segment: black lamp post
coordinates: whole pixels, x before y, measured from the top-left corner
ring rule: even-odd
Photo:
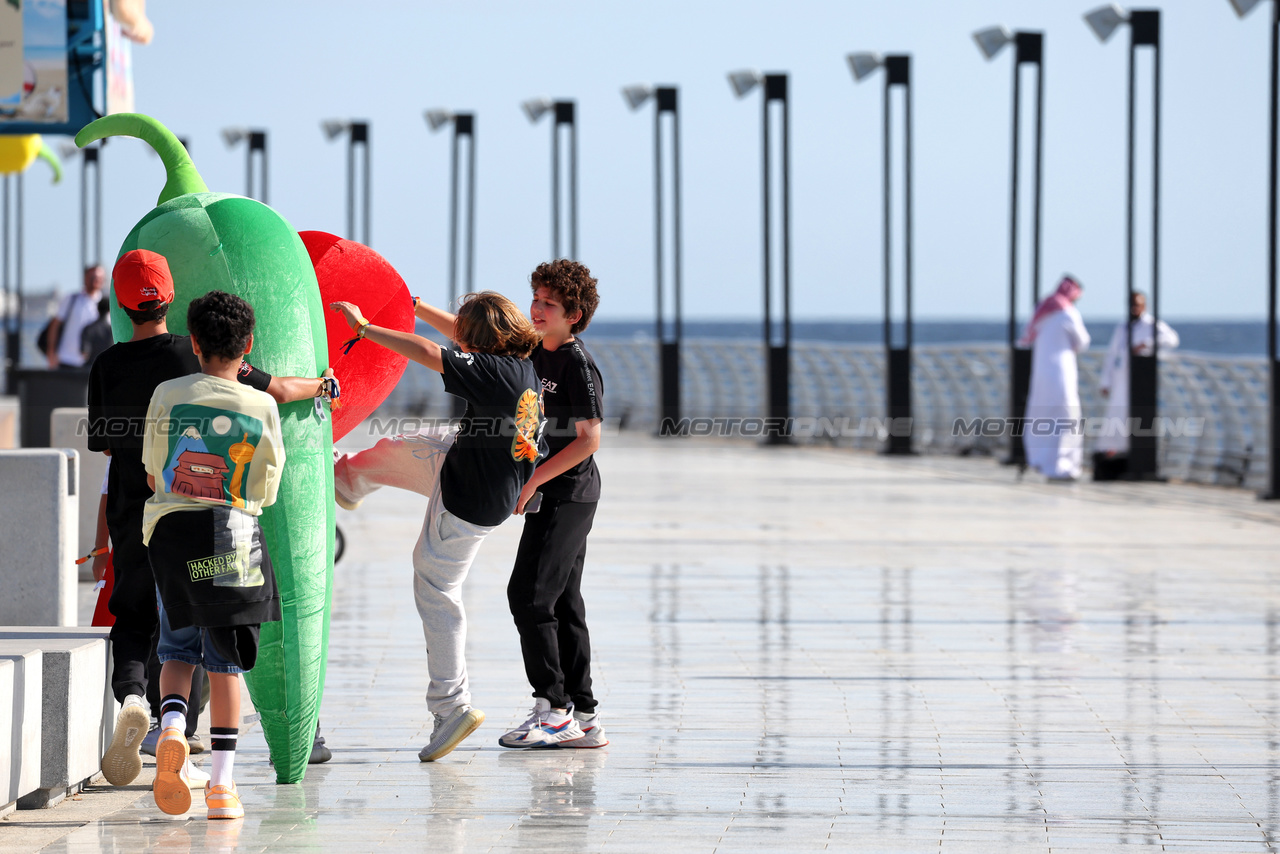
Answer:
[[[327,139],[331,141],[345,132],[349,140],[347,156],[347,237],[352,240],[370,246],[371,185],[370,178],[369,123],[361,121],[327,120],[322,123],[322,130]],[[362,197],[361,214],[362,234],[358,236],[357,230],[356,179],[356,147],[362,148]]]
[[[225,144],[230,148],[242,141],[247,142],[246,157],[246,197],[256,199],[267,205],[268,198],[267,131],[238,127],[228,127],[221,131]],[[255,195],[255,173],[257,173],[259,192]],[[254,169],[256,159],[258,168]]]
[[[679,354],[682,329],[682,296],[680,136],[677,89],[673,87],[655,87],[639,84],[623,88],[624,98],[634,111],[652,97],[656,102],[654,128],[655,248],[656,339],[658,343],[660,388],[659,393],[660,417],[658,435],[675,435],[674,427],[680,418],[680,375]],[[671,242],[671,255],[673,263],[673,312],[669,322],[665,308],[665,251],[666,235],[664,229],[663,114],[670,115],[672,163],[672,191],[673,230]]]
[[[465,137],[467,141],[468,176],[467,180],[466,277],[466,292],[474,291],[474,221],[475,199],[475,122],[473,113],[455,113],[442,109],[425,111],[424,116],[432,132],[436,132],[447,124],[452,124],[454,129],[452,141],[449,254],[449,286],[448,305],[454,307],[459,296],[458,275],[458,257],[460,158],[460,140]],[[459,418],[465,414],[466,402],[464,398],[452,396],[452,415]]]
[[[1133,353],[1131,344],[1133,319],[1126,325],[1126,344],[1129,355],[1129,421],[1138,428],[1130,438],[1127,478],[1138,480],[1158,480],[1158,439],[1153,428],[1158,409],[1159,285],[1160,187],[1160,105],[1161,99],[1160,10],[1132,10],[1127,12],[1114,4],[1100,7],[1084,16],[1087,23],[1101,42],[1106,42],[1121,24],[1128,23],[1131,34],[1128,63],[1128,136],[1126,269],[1127,297],[1123,315],[1129,318],[1134,292],[1135,74],[1136,50],[1143,45],[1153,49],[1153,176],[1151,309],[1154,323],[1152,353],[1148,356]]]
[[[1280,2],[1273,2],[1271,24],[1269,152],[1268,279],[1268,313],[1267,334],[1269,381],[1268,483],[1260,497],[1270,500],[1280,499],[1280,363],[1277,352],[1277,229],[1280,225],[1278,221],[1277,184],[1278,124],[1278,91],[1280,87]],[[1240,18],[1246,16],[1261,0],[1229,0]]]
[[[555,101],[545,98],[535,98],[523,102],[522,107],[531,123],[535,123],[546,113],[553,113],[552,134],[552,258],[577,258],[577,151],[575,101]],[[569,161],[567,190],[562,190],[561,185],[560,129],[562,125],[568,128]],[[561,250],[561,216],[560,207],[562,192],[568,197],[568,219],[566,231],[568,238],[567,253]]]
[[[857,52],[846,57],[855,81],[860,81],[882,66],[885,71],[885,88],[883,104],[883,196],[884,337],[886,350],[886,372],[887,412],[890,428],[885,452],[889,454],[912,454],[911,353],[913,334],[912,311],[912,143],[910,65],[910,55],[881,55],[877,53]],[[902,346],[894,346],[891,319],[891,189],[891,119],[892,89],[901,85],[904,95],[904,237],[905,334]]]
[[[466,265],[465,292],[474,290],[474,233],[475,211],[475,118],[473,113],[455,113],[442,109],[425,111],[424,116],[432,132],[436,132],[449,123],[453,125],[454,132],[452,142],[451,173],[449,277],[449,305],[454,305],[459,296],[458,275],[459,193],[460,175],[460,145],[463,138],[467,140],[467,208],[465,245]]]
[[[1010,42],[1015,45],[1015,59],[1013,67],[1009,271],[1009,305],[1008,338],[1010,353],[1010,418],[1016,421],[1024,416],[1029,389],[1031,366],[1031,349],[1017,347],[1017,281],[1020,121],[1020,70],[1025,63],[1036,66],[1036,94],[1031,285],[1031,311],[1039,303],[1043,121],[1043,33],[1021,31],[1011,33],[1001,25],[974,32],[974,38],[985,57],[990,60]],[[1026,465],[1025,446],[1014,432],[1007,464]]]
[[[758,85],[762,86],[764,95],[762,112],[763,220],[764,343],[767,355],[766,370],[768,381],[768,414],[765,420],[765,438],[767,445],[790,444],[791,438],[789,379],[791,330],[789,210],[789,130],[788,77],[783,73],[762,74],[750,70],[729,73],[729,82],[738,98],[743,97]],[[775,102],[780,105],[781,111],[781,284],[781,323],[775,323],[772,312],[772,225],[771,136],[770,105]]]

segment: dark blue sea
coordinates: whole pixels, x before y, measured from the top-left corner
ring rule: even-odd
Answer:
[[[1185,321],[1171,318],[1168,322],[1181,337],[1181,349],[1214,354],[1266,356],[1266,321]],[[913,340],[917,344],[980,343],[1005,343],[1008,339],[1007,323],[1003,321],[930,321],[915,322]],[[804,321],[792,323],[792,340],[879,344],[883,342],[883,324],[877,321]],[[687,320],[683,325],[683,336],[690,338],[714,338],[761,339],[763,332],[761,322]],[[655,325],[650,321],[599,320],[593,323],[584,338],[653,337]],[[1118,320],[1107,321],[1085,321],[1095,348],[1106,348]],[[901,328],[895,330],[895,346],[901,343]]]

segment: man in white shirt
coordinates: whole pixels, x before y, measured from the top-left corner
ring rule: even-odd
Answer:
[[[1150,356],[1154,348],[1156,327],[1153,316],[1146,311],[1146,296],[1141,292],[1135,292],[1132,297],[1130,320],[1118,323],[1112,335],[1100,382],[1100,392],[1107,401],[1106,422],[1107,429],[1096,440],[1094,457],[1095,479],[1108,479],[1108,462],[1111,458],[1127,454],[1129,449],[1129,432],[1126,428],[1129,411],[1129,350],[1141,356]],[[1159,321],[1159,351],[1166,352],[1180,346],[1179,336],[1166,322]],[[1126,350],[1126,339],[1131,336],[1130,347]],[[1127,337],[1126,327],[1132,325]]]
[[[85,269],[83,291],[69,295],[61,301],[49,328],[49,338],[58,340],[58,346],[47,353],[49,369],[82,369],[86,364],[81,345],[81,336],[84,329],[99,318],[98,301],[104,297],[103,291],[106,275],[102,266],[96,265]]]

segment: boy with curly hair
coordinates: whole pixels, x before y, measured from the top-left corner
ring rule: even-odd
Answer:
[[[593,455],[599,447],[603,412],[603,385],[600,372],[578,335],[587,328],[599,302],[597,283],[586,266],[573,260],[562,259],[538,265],[531,277],[533,298],[529,315],[542,340],[530,358],[541,379],[549,452],[522,491],[516,513],[521,513],[536,491],[543,495],[539,512],[525,514],[525,524],[507,591],[510,609],[519,633],[526,674],[533,689],[534,705],[527,721],[498,739],[501,746],[512,748],[595,748],[609,744],[596,710],[590,673],[590,641],[581,586],[588,537],[600,495],[600,477]]]
[[[181,816],[191,807],[186,720],[188,698],[194,667],[202,665],[210,677],[212,770],[204,793],[209,819],[237,819],[245,814],[232,776],[240,717],[240,675],[256,664],[260,623],[281,619],[280,597],[257,516],[276,499],[285,457],[279,412],[272,396],[238,382],[242,361],[252,346],[255,321],[252,306],[236,295],[214,290],[190,302],[187,321],[192,346],[202,372],[158,384],[147,414],[142,453],[148,485],[155,491],[144,507],[142,536],[160,595],[161,733],[155,749],[156,771],[152,794],[161,811]]]

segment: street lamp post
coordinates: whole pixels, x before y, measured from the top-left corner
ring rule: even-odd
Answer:
[[[442,109],[425,111],[424,116],[432,132],[438,131],[447,124],[452,124],[454,131],[452,142],[451,173],[449,276],[449,305],[453,307],[459,295],[458,275],[459,192],[460,176],[460,146],[462,137],[467,140],[467,175],[466,206],[467,210],[465,246],[466,264],[465,293],[474,290],[474,232],[475,210],[475,118],[473,113],[455,113]]]
[[[789,123],[788,76],[783,73],[761,74],[751,69],[729,73],[729,83],[740,99],[757,86],[763,87],[762,133],[763,195],[762,199],[763,239],[764,343],[767,356],[766,371],[768,382],[768,414],[765,420],[766,443],[773,445],[789,444],[791,440],[789,376],[790,371],[791,317],[789,198]],[[781,237],[781,323],[775,323],[772,311],[772,227],[771,134],[770,107],[775,101],[780,105]]]
[[[886,399],[889,433],[885,454],[912,454],[911,353],[913,334],[912,308],[912,146],[910,56],[903,54],[883,56],[877,53],[857,52],[846,57],[856,83],[883,66],[885,72],[885,87],[883,105],[883,224],[884,336],[886,351]],[[894,346],[891,319],[891,270],[892,264],[891,217],[891,163],[892,89],[895,85],[902,87],[904,95],[904,247],[905,326],[903,346]]]
[[[1269,381],[1268,483],[1260,497],[1270,500],[1280,499],[1280,357],[1277,352],[1277,251],[1278,207],[1277,193],[1278,121],[1280,94],[1280,2],[1273,2],[1271,24],[1269,150],[1268,261],[1268,309],[1267,336]],[[1240,18],[1246,16],[1261,0],[1229,0]]]
[[[458,240],[459,226],[460,140],[465,137],[467,141],[468,176],[467,180],[466,259],[466,292],[474,291],[474,222],[475,200],[475,122],[473,113],[455,113],[441,108],[425,111],[424,116],[431,131],[436,132],[447,124],[452,124],[454,131],[452,140],[449,250],[449,284],[448,305],[455,308],[459,297],[458,274]],[[466,399],[452,395],[452,415],[460,419],[466,412]]]
[[[1010,423],[1015,423],[1024,416],[1029,389],[1031,366],[1031,349],[1017,347],[1017,280],[1019,180],[1021,69],[1025,63],[1036,66],[1035,144],[1032,216],[1031,310],[1039,303],[1043,121],[1043,33],[1022,31],[1011,33],[1001,25],[974,32],[974,38],[985,57],[990,60],[1010,42],[1015,45],[1015,59],[1013,67],[1009,268],[1009,305],[1008,338],[1010,357]],[[1014,430],[1007,464],[1026,465],[1026,457],[1024,445]]]
[[[225,144],[230,148],[242,141],[247,142],[246,157],[246,197],[256,199],[268,205],[268,183],[267,138],[266,131],[240,127],[228,127],[221,131]],[[255,172],[257,172],[259,192],[255,195]],[[259,167],[255,171],[255,158]]]
[[[362,121],[326,120],[321,125],[324,135],[331,141],[345,132],[348,136],[347,169],[347,237],[352,240],[370,246],[371,197],[369,137],[369,123]],[[356,224],[357,215],[356,194],[356,147],[362,148],[362,198],[361,215],[362,233],[358,236]]]
[[[3,179],[3,216],[1,224],[3,229],[2,250],[3,274],[3,289],[7,300],[12,294],[13,304],[9,312],[6,333],[7,390],[10,395],[17,394],[16,370],[20,369],[24,288],[23,284],[23,187],[22,174],[12,175],[6,174]],[[14,204],[11,204],[11,186],[15,189]],[[13,239],[13,249],[11,253],[11,235]],[[11,254],[15,260],[11,263]]]
[[[540,97],[523,102],[522,107],[531,123],[536,123],[544,114],[552,113],[552,169],[551,173],[552,191],[552,258],[577,258],[577,147],[575,102],[570,100],[551,101],[547,98]],[[568,185],[566,190],[561,190],[560,126],[567,126],[569,151],[568,166]],[[567,254],[561,250],[561,215],[560,206],[562,193],[567,196],[568,216],[566,231],[568,237]]]
[[[658,87],[639,84],[623,88],[624,98],[634,111],[652,97],[656,103],[654,127],[655,249],[656,337],[659,354],[659,435],[675,435],[675,426],[680,418],[680,344],[682,332],[682,301],[680,133],[677,88],[669,86]],[[665,253],[666,234],[664,229],[663,114],[670,115],[671,140],[673,229],[671,244],[673,279],[672,317],[668,323],[665,299]]]
[[[1101,42],[1106,42],[1121,24],[1128,23],[1131,34],[1128,61],[1128,105],[1126,273],[1126,300],[1123,316],[1129,317],[1134,294],[1135,68],[1137,47],[1147,46],[1153,49],[1153,165],[1151,309],[1153,317],[1152,353],[1148,356],[1132,353],[1133,319],[1126,326],[1126,346],[1129,353],[1129,422],[1139,429],[1132,430],[1126,478],[1137,480],[1158,480],[1158,439],[1153,428],[1158,408],[1159,282],[1160,192],[1160,109],[1161,99],[1160,10],[1125,10],[1113,3],[1094,10],[1083,17]]]

